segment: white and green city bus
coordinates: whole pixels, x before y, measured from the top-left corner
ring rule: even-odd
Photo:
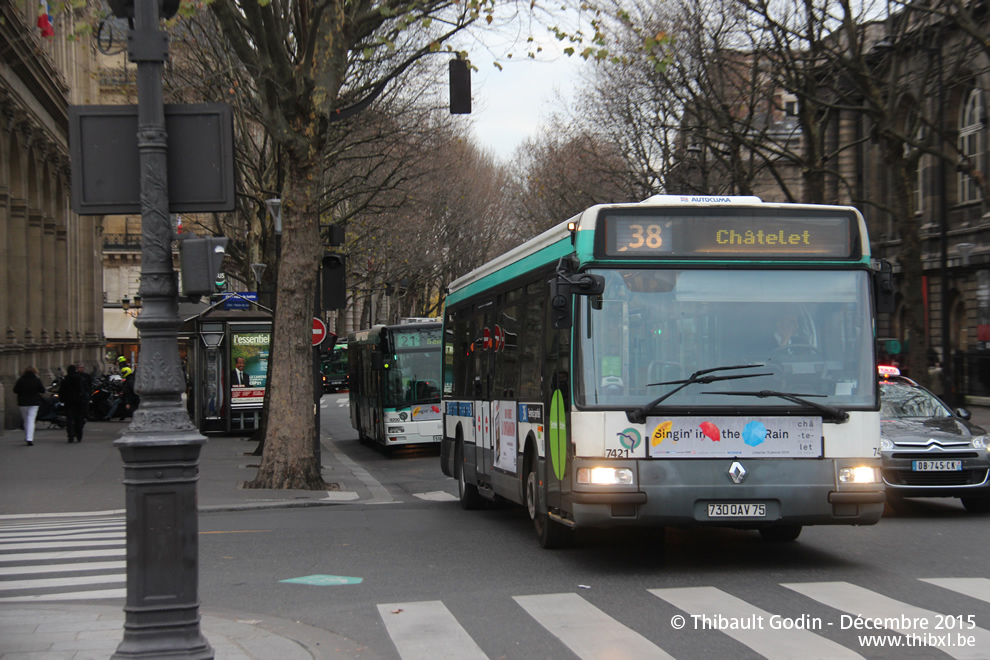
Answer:
[[[442,325],[438,319],[423,319],[392,325],[379,325],[349,334],[348,342],[349,396],[351,422],[362,440],[370,440],[389,448],[400,445],[439,443],[442,434],[440,400]]]
[[[756,197],[687,197],[667,195],[637,204],[597,205],[451,283],[446,301],[444,330],[442,471],[457,480],[461,505],[471,509],[498,498],[526,505],[544,547],[566,543],[574,527],[724,525],[757,530],[768,540],[794,540],[806,524],[876,524],[885,502],[880,472],[879,402],[875,375],[874,306],[878,296],[890,300],[889,271],[872,262],[864,219],[851,207],[763,203]]]

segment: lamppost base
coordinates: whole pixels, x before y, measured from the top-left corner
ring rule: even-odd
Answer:
[[[201,633],[198,603],[192,608],[154,610],[153,608],[143,608],[139,611],[125,606],[125,614],[128,620],[125,624],[125,635],[112,658],[117,659],[150,658],[182,658],[192,660],[214,660],[214,650]],[[155,623],[151,625],[144,625],[132,621],[132,615],[138,615],[137,618],[153,618]]]
[[[125,606],[124,637],[113,658],[183,658],[211,660],[215,652],[201,633],[198,592],[198,515],[196,490],[200,449],[207,439],[193,427],[182,407],[154,404],[137,410],[131,426],[115,443],[121,453],[125,470],[127,546],[127,602]],[[185,414],[184,424],[174,421]]]

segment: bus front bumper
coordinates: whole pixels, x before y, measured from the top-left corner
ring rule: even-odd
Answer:
[[[883,483],[839,484],[837,476],[840,468],[862,465],[880,467],[879,460],[839,459],[694,459],[629,461],[637,475],[636,485],[604,488],[577,484],[565,501],[569,500],[571,517],[578,527],[651,526],[718,526],[757,528],[781,524],[811,525],[838,524],[866,525],[877,523],[882,515],[884,503]],[[728,473],[734,461],[742,463],[746,470],[746,477],[736,484]],[[590,459],[576,459],[574,468],[601,463]]]

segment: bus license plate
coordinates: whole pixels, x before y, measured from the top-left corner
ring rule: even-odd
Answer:
[[[708,514],[709,518],[761,517],[766,517],[766,504],[742,503],[719,503],[717,504],[708,504]]]
[[[962,460],[916,460],[912,462],[912,471],[962,471]]]
[[[440,435],[434,435],[433,437],[433,441],[436,442],[441,442],[442,440],[442,436]]]

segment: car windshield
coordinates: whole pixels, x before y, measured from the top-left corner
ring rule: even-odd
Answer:
[[[605,276],[606,288],[601,297],[579,296],[580,312],[574,332],[579,369],[575,384],[576,402],[581,406],[640,407],[671,391],[697,371],[746,365],[753,368],[727,371],[738,378],[685,386],[663,401],[663,407],[727,407],[802,406],[798,402],[734,395],[730,392],[773,390],[816,397],[814,401],[833,406],[874,407],[876,399],[868,277],[865,271],[746,270],[741,269],[661,270],[627,268],[590,271]]]
[[[941,418],[953,416],[951,411],[932,394],[925,390],[908,383],[882,381],[880,385],[881,397],[881,419],[900,419]]]

